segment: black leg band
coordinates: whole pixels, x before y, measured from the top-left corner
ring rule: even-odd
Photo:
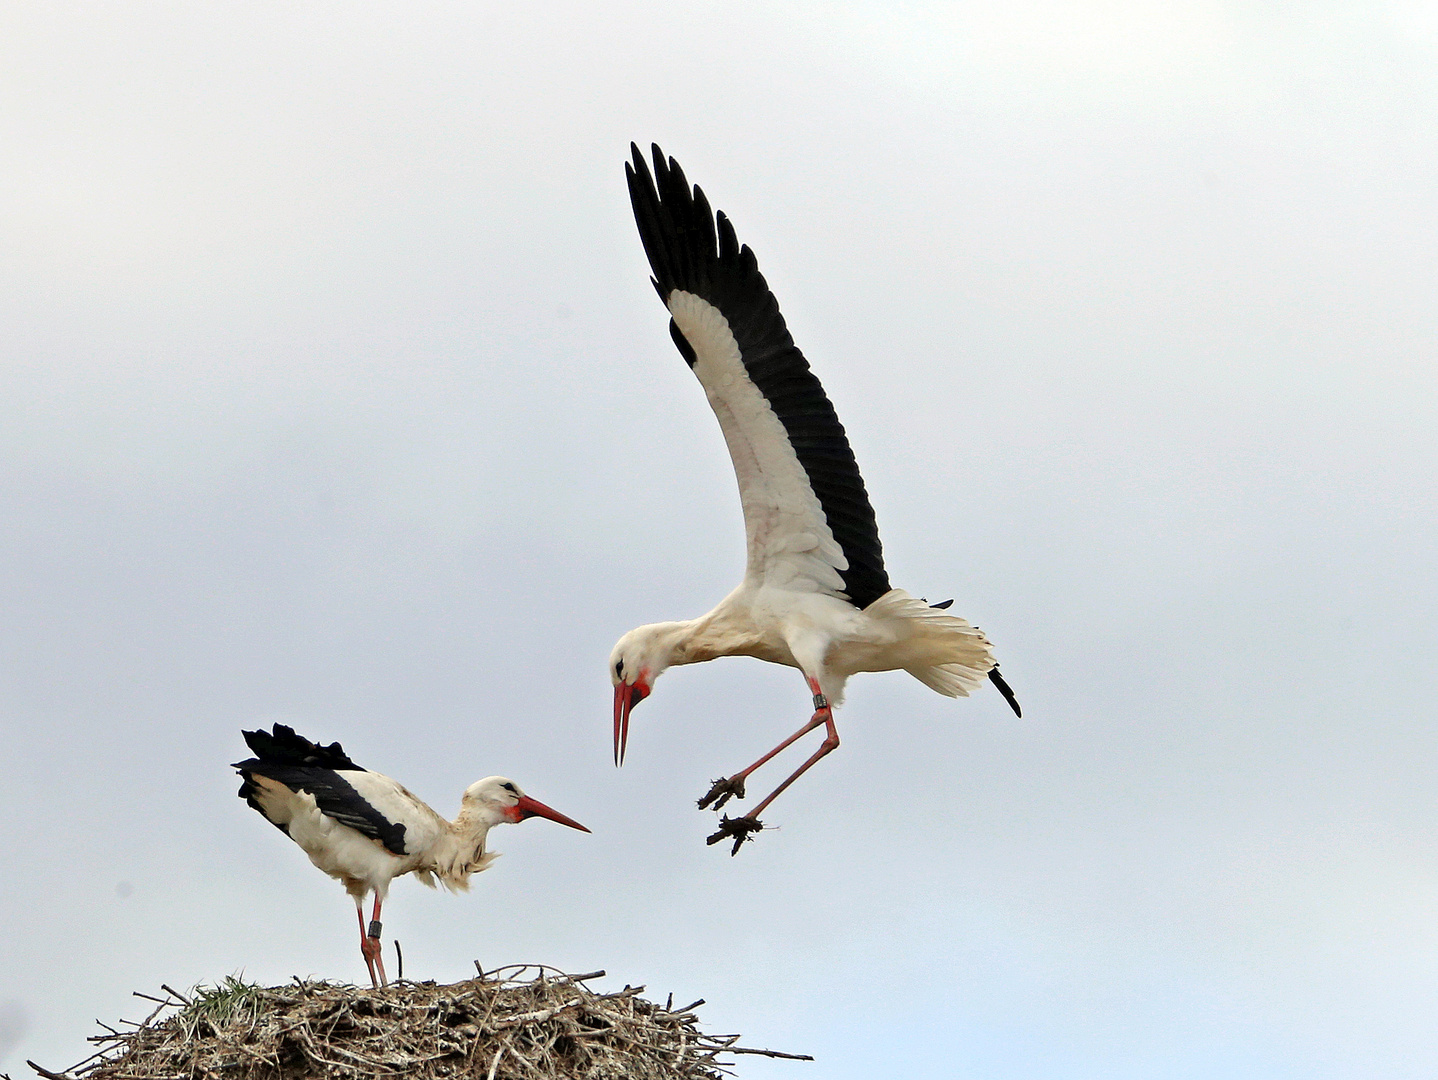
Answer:
[[[815,710],[817,711],[825,709],[829,707],[829,703],[826,697],[821,693],[816,693],[813,698]]]
[[[379,920],[372,920],[369,925],[368,932],[368,938],[378,941],[381,935],[382,925]]]

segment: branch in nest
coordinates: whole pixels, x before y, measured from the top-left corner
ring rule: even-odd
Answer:
[[[496,1029],[502,1029],[547,1021],[565,1009],[577,1006],[581,1003],[581,998],[576,998],[563,1004],[546,1009],[519,1014],[497,1021],[494,1025]]]

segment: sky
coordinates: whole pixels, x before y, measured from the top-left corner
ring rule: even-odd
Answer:
[[[590,837],[537,820],[493,834],[502,858],[459,898],[397,881],[384,915],[411,977],[456,980],[483,966],[535,961],[706,1001],[705,1026],[817,1061],[740,1060],[748,1078],[1418,1078],[1438,1069],[1438,839],[1435,835],[1438,377],[1438,10],[1425,3],[782,2],[77,4],[18,2],[0,10],[0,814],[0,1071],[79,1060],[96,1021],[138,1016],[142,993],[223,979],[364,978],[348,898],[235,796],[242,728],[287,722],[453,813],[468,782],[498,772],[594,830]],[[773,826],[735,857],[703,843],[712,821],[693,801],[807,719],[809,694],[796,672],[740,658],[670,671],[634,715],[626,767],[612,767],[609,648],[635,624],[701,615],[740,579],[744,544],[737,495],[718,427],[668,335],[630,215],[622,168],[630,141],[659,142],[736,222],[847,427],[875,505],[892,581],[983,626],[1025,711],[1017,721],[993,691],[952,702],[897,672],[855,677],[837,723],[844,744],[766,812]]]

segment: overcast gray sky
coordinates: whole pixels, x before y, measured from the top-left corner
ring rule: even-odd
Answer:
[[[241,727],[284,721],[403,781],[448,814],[469,781],[498,771],[595,830],[588,837],[538,821],[494,834],[504,857],[461,898],[398,882],[384,920],[412,976],[455,980],[484,965],[535,960],[700,998],[710,1027],[820,1059],[814,1065],[744,1060],[745,1078],[1430,1078],[1438,1066],[1438,845],[1435,841],[1435,278],[1438,274],[1438,10],[1432,3],[888,3],[125,3],[12,3],[0,11],[0,781],[0,1070],[78,1060],[95,1019],[137,1015],[131,992],[222,978],[363,977],[347,898],[234,796]],[[702,614],[738,580],[744,553],[738,499],[716,423],[668,337],[631,219],[621,171],[629,140],[659,141],[736,221],[849,430],[876,507],[894,584],[955,606],[989,633],[1026,713],[1016,722],[994,692],[954,703],[895,673],[855,678],[838,722],[844,745],[773,807],[768,831],[736,858],[702,844],[711,822],[692,801],[808,716],[798,674],[742,659],[671,671],[635,714],[627,767],[611,767],[608,648],[634,624]]]

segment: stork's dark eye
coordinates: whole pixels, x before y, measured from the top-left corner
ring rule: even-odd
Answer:
[[[515,786],[511,781],[506,783],[501,786],[506,790],[512,793],[517,793],[517,790]]]
[[[615,669],[616,677],[623,678],[624,661],[621,659],[616,662]]]

